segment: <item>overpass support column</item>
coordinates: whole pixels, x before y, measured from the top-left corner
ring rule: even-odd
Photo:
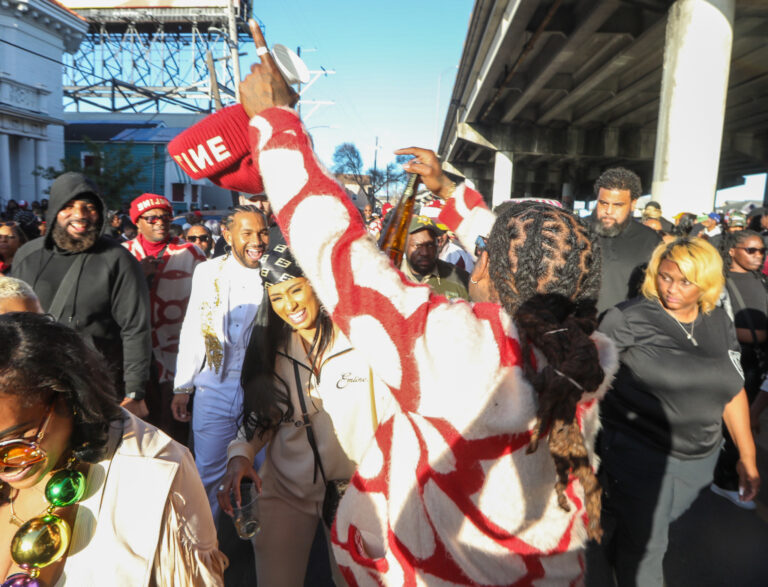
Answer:
[[[492,202],[492,208],[511,198],[512,192],[513,170],[513,152],[498,150],[495,154],[493,183]]]
[[[732,44],[735,0],[676,0],[669,10],[664,55],[664,64],[652,188],[652,198],[661,204],[666,218],[683,211],[696,213],[710,210],[713,204],[717,181]]]

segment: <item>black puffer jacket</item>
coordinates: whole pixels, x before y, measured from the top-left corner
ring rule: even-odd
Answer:
[[[98,195],[96,186],[80,173],[68,172],[57,178],[52,185],[47,216],[47,231],[45,237],[28,242],[19,249],[14,259],[12,275],[29,283],[37,294],[44,310],[48,311],[67,272],[80,254],[87,256],[77,276],[75,285],[64,305],[59,321],[72,327],[92,343],[106,358],[116,373],[122,372],[126,396],[136,399],[144,398],[144,384],[148,379],[152,351],[149,307],[149,295],[142,269],[133,256],[123,247],[103,235],[105,205]],[[66,203],[80,196],[93,198],[100,205],[101,228],[102,234],[89,250],[75,254],[59,248],[52,239],[52,232],[58,213]]]

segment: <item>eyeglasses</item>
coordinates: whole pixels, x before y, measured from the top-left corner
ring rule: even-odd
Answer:
[[[198,235],[200,236],[191,235],[186,238],[187,241],[194,243],[198,241],[203,242],[208,242],[210,239],[210,237],[206,235]]]
[[[475,258],[479,257],[482,252],[487,249],[487,237],[481,236],[477,236],[475,243]]]
[[[162,214],[160,215],[141,216],[140,218],[152,225],[157,224],[155,223],[161,222],[165,223],[170,221],[171,217],[169,214]]]
[[[761,255],[765,254],[766,250],[766,248],[753,247],[735,247],[745,251],[748,255],[754,255],[758,253]]]
[[[49,406],[46,414],[36,433],[34,440],[29,440],[22,438],[13,439],[0,442],[0,472],[4,472],[6,469],[23,468],[36,464],[44,460],[47,455],[46,451],[40,446],[51,418],[53,411],[54,403],[52,402]]]

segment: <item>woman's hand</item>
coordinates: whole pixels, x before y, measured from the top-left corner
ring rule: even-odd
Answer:
[[[761,484],[759,473],[754,462],[749,464],[740,460],[737,464],[737,471],[739,478],[739,496],[741,501],[752,501],[757,495]]]
[[[254,483],[258,492],[261,493],[261,480],[253,466],[246,457],[236,456],[229,460],[226,473],[222,480],[220,488],[217,494],[217,499],[223,511],[232,517],[233,513],[232,504],[230,500],[230,493],[234,491],[235,503],[236,507],[240,507],[241,502],[240,485],[244,477],[251,479]]]
[[[403,165],[403,169],[410,173],[415,173],[419,175],[423,184],[434,194],[443,200],[447,200],[451,195],[456,185],[444,174],[439,160],[437,156],[433,151],[416,147],[395,150],[395,154],[400,155],[413,155],[413,159]]]

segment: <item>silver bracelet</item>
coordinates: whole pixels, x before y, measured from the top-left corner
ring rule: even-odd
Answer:
[[[188,395],[192,395],[194,392],[194,388],[193,386],[189,386],[187,387],[182,387],[174,388],[173,393],[175,395],[179,394]]]

